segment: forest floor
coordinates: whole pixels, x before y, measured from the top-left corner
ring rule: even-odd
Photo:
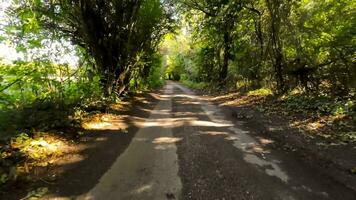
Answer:
[[[8,176],[17,176],[13,179],[0,186],[0,199],[35,199],[40,198],[50,191],[54,192],[61,196],[76,196],[92,188],[104,172],[108,170],[117,157],[127,148],[138,129],[133,123],[133,118],[136,123],[148,117],[150,112],[158,101],[156,92],[145,92],[132,95],[124,99],[121,102],[110,105],[105,111],[100,108],[90,108],[90,112],[84,114],[79,128],[75,125],[72,127],[56,128],[44,131],[40,131],[32,137],[16,137],[9,142],[0,145],[2,154],[1,165],[1,171],[4,175],[9,169]],[[44,156],[34,158],[33,154],[41,154]],[[46,115],[55,115],[56,113],[46,113]]]
[[[71,129],[55,130],[40,134],[29,141],[31,147],[21,153],[28,154],[17,165],[17,170],[22,171],[16,181],[5,184],[1,188],[0,199],[58,198],[63,199],[116,199],[120,197],[124,199],[353,199],[356,192],[355,161],[356,143],[348,138],[335,136],[335,129],[339,133],[345,130],[355,131],[354,124],[347,118],[332,120],[328,118],[321,122],[319,117],[306,113],[295,112],[288,110],[276,99],[255,95],[247,95],[238,93],[216,94],[199,91],[194,92],[177,83],[169,82],[162,91],[150,92],[136,94],[119,103],[113,104],[104,110],[94,110],[82,120],[82,129]],[[22,148],[21,137],[5,148],[14,151]],[[39,152],[48,155],[34,161],[33,154],[34,147],[41,147]]]

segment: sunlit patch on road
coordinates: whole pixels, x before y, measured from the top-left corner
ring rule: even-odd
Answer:
[[[247,154],[244,156],[244,160],[249,163],[257,165],[264,168],[265,171],[268,175],[273,176],[274,176],[287,183],[289,179],[289,177],[277,164],[260,158],[255,155],[251,154]]]
[[[90,199],[116,199],[120,196],[120,199],[166,199],[166,195],[178,197],[182,186],[178,173],[176,146],[183,138],[174,137],[172,133],[172,128],[196,120],[195,118],[184,118],[176,119],[171,116],[172,105],[171,101],[172,85],[165,86],[165,95],[159,95],[161,100],[156,106],[154,110],[150,112],[149,118],[129,117],[130,125],[140,128],[123,154],[114,162],[109,170],[100,178],[99,183],[85,196]]]
[[[234,124],[227,120],[225,118],[219,109],[215,106],[204,101],[198,100],[201,98],[195,96],[191,94],[192,95],[175,95],[175,97],[186,98],[186,104],[191,104],[190,100],[196,105],[198,101],[206,115],[210,120],[205,122],[193,121],[189,123],[192,125],[204,125],[208,127],[227,127],[229,132],[216,134],[215,135],[222,135],[226,136],[225,140],[231,141],[234,146],[244,152],[244,160],[249,163],[263,168],[263,170],[267,175],[277,177],[282,181],[288,183],[289,177],[286,172],[282,170],[280,166],[278,166],[279,161],[273,160],[269,160],[264,156],[270,152],[264,148],[265,145],[273,143],[273,141],[261,138],[258,141],[248,135],[250,131],[245,131],[241,129],[234,126]],[[188,92],[187,89],[178,85],[176,86],[185,92]]]
[[[178,142],[182,140],[184,138],[170,137],[160,137],[155,139],[154,139],[152,143],[157,144],[169,144]]]
[[[133,195],[141,194],[142,193],[147,192],[152,189],[152,184],[147,184],[142,186],[141,186],[138,188],[133,190],[131,193]]]

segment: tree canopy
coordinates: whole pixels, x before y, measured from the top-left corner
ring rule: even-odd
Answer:
[[[223,0],[218,1],[198,0],[178,0],[174,1],[184,20],[183,24],[188,27],[194,38],[191,43],[195,50],[194,59],[197,63],[197,74],[190,76],[191,80],[196,79],[200,81],[225,83],[229,82],[244,81],[253,87],[260,87],[265,86],[274,88],[277,93],[283,93],[298,88],[306,91],[319,93],[321,89],[327,92],[340,92],[346,94],[355,87],[355,52],[356,48],[355,37],[355,1],[324,1],[314,0],[300,1],[294,0],[290,1],[268,0],[249,1]]]
[[[119,1],[115,0],[110,1],[96,0],[81,0],[33,1],[21,0],[16,2],[15,8],[12,13],[20,20],[15,24],[18,28],[22,29],[21,33],[30,34],[42,32],[56,38],[65,38],[71,41],[75,45],[83,49],[85,53],[93,59],[95,63],[95,69],[100,75],[102,85],[107,95],[110,95],[113,91],[120,94],[126,89],[131,79],[134,78],[135,72],[142,70],[157,49],[157,46],[163,34],[169,31],[170,27],[170,15],[159,0],[123,0]]]
[[[164,79],[183,80],[217,86],[221,89],[247,89],[269,88],[275,93],[282,94],[296,91],[308,94],[353,97],[356,85],[356,34],[355,1],[341,0],[333,0],[325,2],[321,0],[290,1],[270,0],[137,0],[53,0],[49,1],[37,0],[15,0],[8,3],[10,7],[6,10],[7,22],[2,23],[1,39],[2,43],[13,44],[23,57],[9,65],[3,63],[0,77],[4,102],[11,102],[15,105],[35,96],[47,98],[81,95],[81,99],[89,98],[91,94],[101,94],[107,97],[114,95],[120,96],[127,91],[150,85],[161,85]],[[19,93],[24,97],[7,101],[8,93]],[[76,66],[70,66],[63,60],[65,56],[73,58]],[[102,91],[83,90],[86,84]],[[38,87],[38,83],[46,83],[48,87]],[[74,92],[74,84],[80,91]]]

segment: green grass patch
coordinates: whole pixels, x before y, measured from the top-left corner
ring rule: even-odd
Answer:
[[[205,89],[210,85],[207,83],[203,82],[199,82],[199,83],[188,80],[181,80],[180,82],[186,86],[193,89]]]
[[[247,94],[250,96],[266,96],[271,95],[273,94],[272,90],[271,90],[267,88],[261,88],[259,89],[253,90],[248,92]]]

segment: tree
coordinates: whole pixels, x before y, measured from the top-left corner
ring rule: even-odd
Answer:
[[[96,70],[101,74],[101,82],[106,95],[110,95],[113,92],[120,94],[125,91],[132,77],[133,68],[137,67],[136,63],[143,57],[142,55],[146,53],[152,54],[158,43],[162,35],[168,31],[170,19],[168,14],[159,0],[76,0],[36,1],[20,0],[14,13],[19,17],[20,21],[19,25],[25,30],[29,30],[40,29],[49,33],[53,36],[63,38],[69,38],[73,44],[77,45],[84,49],[95,61]]]
[[[193,62],[195,67],[205,79],[199,79],[207,82],[216,81],[222,83],[228,79],[230,83],[234,79],[243,80],[251,87],[269,86],[277,93],[283,93],[296,89],[309,93],[318,93],[321,89],[330,94],[336,93],[344,95],[350,94],[355,78],[355,30],[356,25],[355,2],[346,0],[336,1],[309,0],[303,1],[292,0],[288,1],[274,0],[220,0],[216,1],[208,0],[171,0],[176,3],[184,18],[194,39],[191,43],[192,51],[196,53]],[[196,75],[190,79],[196,80]]]
[[[241,2],[230,1],[228,0],[210,1],[188,0],[184,0],[182,1],[178,1],[182,6],[184,10],[193,10],[198,11],[204,16],[202,23],[196,26],[202,29],[198,34],[206,34],[208,38],[214,39],[218,58],[222,62],[219,62],[219,72],[217,80],[224,86],[228,73],[229,60],[231,59],[231,47],[233,39],[232,36],[232,31],[235,26],[235,22],[236,16],[241,9]],[[220,50],[222,55],[219,54]]]

